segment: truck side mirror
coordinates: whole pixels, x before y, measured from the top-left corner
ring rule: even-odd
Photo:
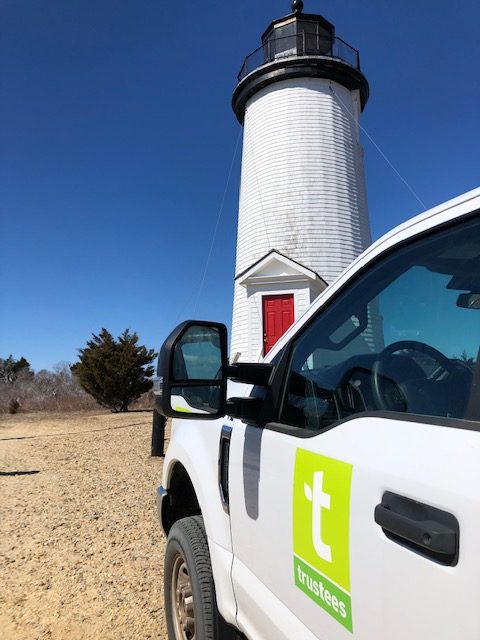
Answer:
[[[225,414],[227,376],[227,330],[224,324],[199,321],[187,321],[180,324],[168,337],[163,344],[159,355],[157,372],[158,382],[156,389],[156,409],[166,417],[178,417],[186,419],[215,419]]]

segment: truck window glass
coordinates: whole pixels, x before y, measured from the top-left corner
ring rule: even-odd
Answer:
[[[293,343],[280,417],[280,423],[316,430],[324,428],[336,421],[362,412],[385,411],[475,420],[480,420],[479,403],[475,399],[479,392],[480,305],[475,303],[480,293],[480,220],[478,215],[473,219],[441,230],[398,249],[372,266],[310,323],[306,329]]]

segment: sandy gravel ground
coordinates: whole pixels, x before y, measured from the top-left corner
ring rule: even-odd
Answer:
[[[161,477],[162,459],[150,458],[151,412],[136,412],[115,415],[101,412],[83,414],[7,416],[0,418],[0,636],[3,640],[42,640],[47,638],[66,640],[118,640],[163,639],[167,637],[163,613],[162,584],[164,538],[156,519],[154,494]]]

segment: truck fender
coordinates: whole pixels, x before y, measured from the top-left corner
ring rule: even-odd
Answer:
[[[233,560],[230,531],[230,518],[222,503],[218,481],[218,461],[220,437],[222,427],[229,419],[223,419],[194,425],[191,420],[173,420],[172,435],[165,459],[163,471],[162,488],[164,495],[161,501],[160,515],[165,534],[176,520],[191,515],[202,515],[207,535],[215,584],[218,609],[227,623],[236,624],[236,605],[231,578],[231,568]]]

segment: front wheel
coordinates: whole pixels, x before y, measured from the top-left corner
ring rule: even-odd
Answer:
[[[202,516],[194,516],[181,519],[174,524],[169,532],[165,555],[164,586],[165,608],[169,640],[220,640],[219,630],[220,620],[216,605],[215,590],[207,539]]]

